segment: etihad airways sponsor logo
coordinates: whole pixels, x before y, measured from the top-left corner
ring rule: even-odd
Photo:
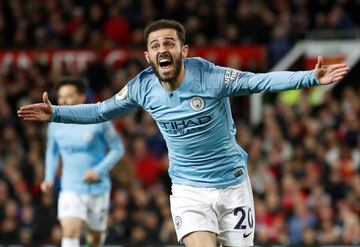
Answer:
[[[209,116],[203,116],[195,118],[186,120],[171,121],[165,122],[159,122],[160,126],[161,126],[165,129],[182,129],[194,126],[197,126],[202,125],[208,123],[211,119],[211,117]]]
[[[190,119],[173,121],[163,122],[159,122],[160,127],[167,133],[172,135],[176,135],[180,136],[188,134],[197,132],[203,129],[206,125],[211,119],[211,116],[203,116],[199,117]]]

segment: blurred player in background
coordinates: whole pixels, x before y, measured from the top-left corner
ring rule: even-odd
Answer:
[[[261,74],[240,71],[229,68],[217,66],[201,58],[186,58],[189,50],[185,42],[185,30],[180,23],[170,20],[160,20],[149,25],[144,32],[147,49],[145,55],[150,67],[141,72],[113,97],[100,103],[77,106],[53,106],[47,97],[47,93],[43,93],[43,103],[25,106],[20,108],[17,115],[26,120],[37,120],[70,123],[95,123],[109,120],[125,114],[136,107],[142,107],[154,118],[167,143],[169,154],[169,173],[172,180],[172,194],[170,199],[172,215],[178,239],[188,247],[216,247],[217,238],[225,246],[253,246],[255,221],[252,192],[247,169],[247,153],[237,144],[234,136],[236,131],[232,117],[229,100],[230,96],[248,95],[253,93],[305,88],[321,84],[328,84],[342,79],[349,70],[343,63],[324,67],[320,56],[314,70],[295,72],[276,72]]]
[[[105,234],[110,198],[111,180],[110,182],[109,173],[112,167],[117,163],[124,153],[124,148],[121,140],[119,136],[116,132],[111,122],[103,122],[105,123],[86,125],[53,123],[49,123],[48,128],[48,136],[46,154],[46,165],[45,178],[41,185],[43,191],[48,193],[52,189],[58,166],[60,157],[62,162],[61,189],[58,204],[58,217],[60,221],[63,232],[61,247],[73,247],[80,246],[80,239],[84,223],[87,228],[87,243],[91,246],[100,246],[105,240]],[[58,102],[59,105],[74,105],[86,103],[86,87],[83,80],[75,78],[67,78],[60,81],[57,86]]]

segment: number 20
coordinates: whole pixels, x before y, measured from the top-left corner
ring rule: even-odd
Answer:
[[[244,225],[243,223],[245,219],[245,218],[247,213],[248,224],[251,230],[253,227],[253,220],[251,208],[248,208],[248,210],[246,214],[246,212],[243,207],[237,207],[234,211],[234,215],[237,216],[240,211],[241,215],[240,218],[238,222],[234,228],[235,229],[246,229],[247,227],[246,222]]]

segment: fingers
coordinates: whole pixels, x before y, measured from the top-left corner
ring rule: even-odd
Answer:
[[[317,63],[315,67],[315,69],[318,69],[322,67],[323,63],[323,57],[322,56],[318,56]]]
[[[27,105],[20,107],[20,109],[18,111],[18,112],[24,110],[32,110],[37,108],[43,105],[43,103],[38,103],[34,104]]]
[[[335,82],[340,80],[343,79],[348,72],[348,70],[344,69],[340,70],[339,70],[336,72],[331,73],[331,75],[329,75],[330,80],[331,82]]]
[[[25,120],[29,118],[35,118],[36,115],[35,110],[26,108],[27,109],[21,109],[17,111],[17,113],[19,117],[24,119]]]
[[[84,180],[84,182],[89,183],[91,183],[95,181],[95,179],[91,177],[86,177],[82,180]]]
[[[93,175],[89,174],[88,174],[84,176],[84,180],[87,181],[91,181],[95,180],[95,177]]]
[[[42,183],[41,186],[41,190],[44,192],[49,192],[52,188],[52,184],[46,183]]]
[[[339,77],[332,77],[331,80],[332,83],[336,82],[343,79],[343,76]]]
[[[343,78],[344,78],[344,76],[348,73],[346,72],[339,72],[337,74],[336,72],[333,76],[332,75],[333,81],[337,81]]]
[[[83,178],[83,181],[88,183],[92,183],[97,181],[98,177],[93,171],[89,171],[87,172],[86,172]]]
[[[344,78],[342,77],[335,77],[331,80],[334,82],[338,81]]]
[[[344,68],[338,68],[330,72],[330,75],[334,77],[337,76],[335,77],[340,76],[344,76],[348,73],[349,69],[346,67],[342,67]]]
[[[41,185],[41,190],[44,192],[48,192],[48,187],[44,185],[42,187]]]
[[[51,105],[51,103],[48,97],[48,93],[46,92],[44,92],[42,96],[43,100],[44,103],[48,105]]]
[[[30,121],[38,121],[42,119],[41,115],[41,111],[40,113],[35,109],[21,109],[17,111],[18,117],[22,118],[23,120]]]
[[[35,112],[35,109],[33,108],[28,107],[24,108],[20,108],[17,112],[19,114],[29,114]]]
[[[349,70],[348,66],[345,64],[336,64],[328,66],[327,70],[328,69],[330,71],[334,71],[340,69],[345,69]]]
[[[349,71],[349,68],[347,67],[339,67],[335,69],[333,69],[332,73],[347,72]]]
[[[22,118],[26,119],[24,118],[34,117],[34,114],[33,113],[29,113],[19,112],[18,110],[18,117]]]
[[[90,182],[91,180],[91,175],[89,173],[85,173],[84,178],[83,176],[83,181],[86,182]]]
[[[33,114],[28,114],[30,115],[21,115],[21,117],[19,114],[19,118],[20,117],[24,120],[27,121],[35,121],[39,119]]]
[[[318,74],[320,71],[320,83],[325,85],[326,84],[332,83],[340,80],[344,78],[349,71],[349,67],[345,64],[334,64],[327,67],[325,67],[325,66],[320,69],[317,69]]]
[[[26,121],[35,121],[38,119],[34,117],[23,117],[22,119]]]

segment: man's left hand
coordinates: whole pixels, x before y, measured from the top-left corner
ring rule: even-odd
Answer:
[[[349,69],[349,67],[345,64],[343,64],[323,65],[323,58],[322,56],[318,56],[318,60],[316,65],[315,68],[315,75],[322,85],[329,84],[340,80],[344,78],[344,76],[348,73]]]

